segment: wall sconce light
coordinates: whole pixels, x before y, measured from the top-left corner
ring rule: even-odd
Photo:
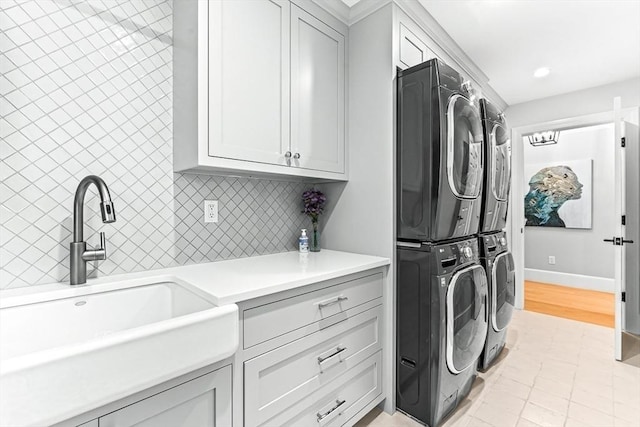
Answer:
[[[558,142],[560,131],[544,131],[542,132],[538,132],[528,136],[529,143],[533,146],[541,146],[555,144]]]

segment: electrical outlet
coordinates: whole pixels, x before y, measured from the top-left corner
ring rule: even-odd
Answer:
[[[218,201],[204,200],[204,223],[218,223]]]
[[[555,256],[549,256],[548,258],[548,262],[550,265],[554,265],[556,264],[556,260]]]

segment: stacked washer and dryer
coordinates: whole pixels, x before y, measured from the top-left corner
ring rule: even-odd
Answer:
[[[453,411],[469,392],[479,369],[486,369],[504,346],[504,336],[513,305],[513,292],[494,293],[490,287],[510,276],[513,285],[513,266],[503,234],[496,227],[503,227],[509,183],[510,149],[504,122],[495,133],[496,153],[488,154],[486,126],[493,117],[483,120],[482,113],[495,110],[485,101],[483,109],[473,98],[470,86],[457,71],[435,59],[398,72],[397,81],[397,278],[396,337],[397,409],[432,427],[436,426]],[[497,192],[488,197],[485,190],[496,186]],[[485,171],[485,160],[492,165]]]
[[[509,251],[505,231],[511,175],[511,140],[504,116],[497,108],[485,99],[481,99],[480,104],[483,123],[486,165],[484,176],[484,186],[479,241],[482,263],[486,273],[489,286],[489,323],[485,345],[477,367],[485,372],[504,348],[507,328],[513,314],[515,299],[515,278],[513,257]]]

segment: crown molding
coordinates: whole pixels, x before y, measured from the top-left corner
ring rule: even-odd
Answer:
[[[504,111],[509,106],[496,91],[489,85],[489,78],[473,61],[425,8],[419,0],[361,0],[350,8],[340,0],[311,0],[317,5],[348,26],[352,25],[365,18],[388,4],[393,3],[417,24],[438,47],[446,53],[457,67],[482,87],[483,96]]]
[[[342,0],[314,0],[312,1],[344,23],[349,26],[354,24],[360,20],[373,13],[382,7],[392,2],[392,0],[361,0],[352,7],[347,6]]]
[[[350,12],[350,8],[345,3],[340,0],[313,0],[313,2],[333,15],[345,24],[350,26],[349,20]]]
[[[489,85],[489,78],[474,62],[436,20],[424,7],[419,1],[413,0],[392,0],[395,4],[421,28],[433,41],[439,47],[444,50],[460,69],[482,86],[483,96],[489,100],[504,111],[508,105],[496,91]]]
[[[363,19],[369,15],[375,12],[379,9],[393,2],[390,0],[361,0],[353,6],[350,11],[349,20],[349,25],[354,24]]]

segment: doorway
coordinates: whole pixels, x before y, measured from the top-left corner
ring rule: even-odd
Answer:
[[[516,306],[521,309],[525,307],[525,271],[528,278],[545,283],[558,283],[558,273],[547,265],[558,265],[558,256],[550,253],[539,255],[537,261],[546,268],[533,268],[525,264],[531,260],[524,260],[532,254],[527,255],[525,248],[525,234],[532,235],[527,230],[534,227],[525,226],[525,198],[529,191],[529,185],[525,186],[525,145],[521,143],[515,143],[513,151],[513,183],[510,203],[512,207],[508,220],[508,228],[511,232],[512,249],[516,266]],[[611,230],[602,229],[604,234],[597,237],[598,241],[591,241],[591,249],[588,244],[577,250],[575,258],[583,258],[591,261],[585,271],[572,270],[573,276],[559,276],[572,288],[581,287],[590,291],[598,292],[602,291],[606,292],[611,290],[610,281],[610,273],[596,273],[598,259],[594,248],[598,245],[603,251],[612,248],[601,240],[611,234],[620,232],[619,222],[620,212],[614,214],[614,223],[610,225]],[[555,130],[564,131],[577,130],[600,126],[605,129],[607,124],[621,122],[615,118],[624,119],[632,123],[638,123],[639,114],[637,108],[624,110],[614,118],[614,111],[610,112],[519,127],[512,130],[512,139],[519,142],[523,142],[523,136],[542,130]],[[621,133],[617,125],[614,139],[615,155],[615,162],[611,162],[611,170],[616,165],[620,165],[619,150],[617,143],[620,139]],[[615,298],[616,317],[625,326],[632,323],[625,321],[624,314],[619,312],[619,298]],[[637,173],[640,157],[637,160],[637,147],[635,147],[636,152],[631,155],[631,163],[633,167],[628,169]],[[555,248],[557,242],[547,239],[542,239],[546,244],[548,250],[560,250]],[[569,230],[575,227],[567,227],[563,231],[576,234],[582,230]],[[638,181],[637,176],[627,176],[626,180]],[[602,213],[593,209],[592,214],[598,216]],[[616,166],[617,178],[620,183],[620,173]],[[628,128],[634,128],[633,133],[637,133],[637,126],[633,125]],[[636,188],[634,204],[638,204]],[[616,249],[616,257],[620,258],[619,249]],[[597,228],[598,219],[592,218]],[[577,279],[572,282],[567,282],[567,278]],[[637,307],[627,304],[632,311]],[[638,288],[638,283],[632,283],[632,287]],[[611,205],[611,211],[618,204],[618,197],[615,206]],[[561,252],[565,258],[567,249]],[[616,291],[620,296],[620,288],[616,287]],[[619,353],[616,342],[616,358]],[[613,193],[615,188],[611,187],[609,191]],[[553,264],[554,259],[549,256],[555,257],[556,264]],[[615,280],[619,280],[618,271]],[[547,157],[542,155],[543,161]],[[637,266],[638,262],[632,263]],[[582,150],[582,154],[587,152]]]
[[[614,201],[614,123],[606,123],[566,129],[550,133],[547,141],[541,142],[531,135],[523,136],[523,182],[525,225],[524,231],[525,277],[525,309],[614,328],[614,251],[612,246],[603,243],[603,237],[612,234],[611,224],[615,221],[613,208]]]

